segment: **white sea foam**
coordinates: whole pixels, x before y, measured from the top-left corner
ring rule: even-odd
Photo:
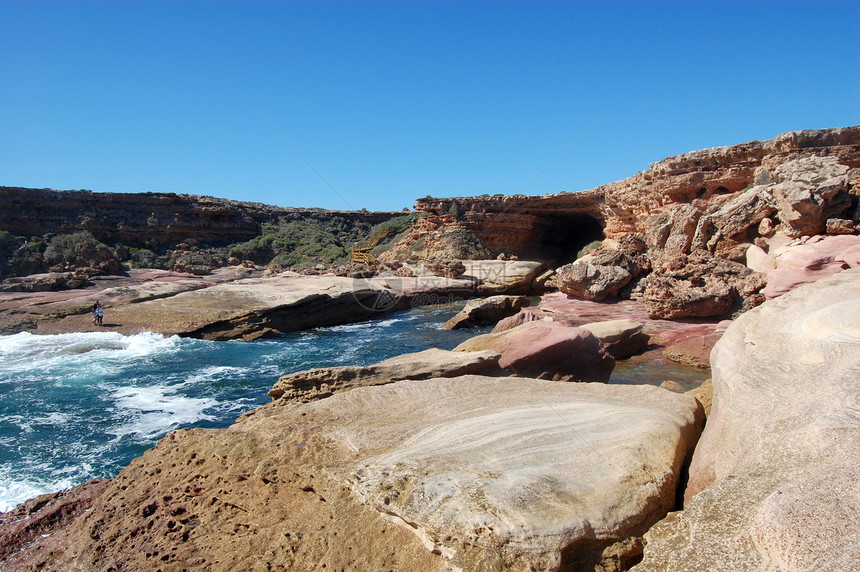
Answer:
[[[175,337],[166,338],[159,334],[148,332],[127,336],[114,332],[99,332],[46,335],[36,335],[25,332],[9,336],[0,336],[0,372],[15,373],[62,368],[85,367],[108,368],[114,365],[121,365],[132,359],[171,351],[175,349],[181,338]]]
[[[122,387],[113,391],[112,396],[120,417],[126,420],[107,431],[118,437],[133,435],[138,438],[154,439],[174,428],[203,420],[214,420],[212,416],[203,412],[218,405],[218,400],[211,398],[194,398],[175,394],[180,386],[155,385],[144,387]]]
[[[67,477],[56,479],[41,479],[33,477],[22,479],[12,477],[7,466],[0,466],[0,512],[7,512],[22,502],[39,495],[68,489],[75,484],[73,480]]]
[[[197,371],[192,375],[187,378],[183,386],[203,382],[211,382],[219,380],[229,376],[238,377],[247,372],[248,368],[235,367],[231,366],[209,366]]]

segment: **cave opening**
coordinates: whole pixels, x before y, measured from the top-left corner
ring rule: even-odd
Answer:
[[[555,268],[574,261],[581,250],[586,246],[595,241],[601,241],[605,238],[603,223],[596,218],[587,214],[568,214],[560,215],[541,216],[535,228],[535,239],[532,244],[535,251],[530,253],[532,257],[542,260],[550,266]]]

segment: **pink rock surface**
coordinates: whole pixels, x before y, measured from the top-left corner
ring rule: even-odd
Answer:
[[[860,265],[860,235],[837,235],[836,236],[814,237],[805,243],[789,247],[777,259],[777,267],[767,276],[767,285],[763,291],[768,300],[780,296],[800,285],[816,281],[840,272],[848,268]]]
[[[473,351],[489,349],[501,354],[499,366],[517,375],[543,379],[604,382],[608,380],[614,366],[614,360],[590,331],[583,328],[571,327],[547,321],[537,321],[526,323],[505,332],[476,336],[458,346],[454,351]]]

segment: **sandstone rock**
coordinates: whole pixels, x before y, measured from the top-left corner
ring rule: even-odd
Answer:
[[[850,167],[839,163],[837,157],[824,157],[812,156],[789,161],[776,167],[773,174],[778,182],[772,186],[774,201],[778,208],[782,229],[789,235],[794,237],[819,234],[825,230],[826,220],[834,214],[839,214],[849,207],[851,203],[847,195],[848,183],[847,173]]]
[[[9,571],[18,562],[26,560],[39,540],[61,531],[68,526],[77,518],[89,510],[95,501],[109,485],[109,481],[101,479],[94,479],[84,484],[64,492],[40,495],[21,504],[6,513],[0,513],[0,567]]]
[[[776,258],[768,254],[764,249],[754,244],[748,247],[746,251],[746,266],[752,270],[766,275],[776,267]]]
[[[466,269],[462,262],[458,260],[436,259],[432,259],[425,261],[424,266],[435,275],[450,278],[456,278],[465,273]]]
[[[767,276],[767,285],[762,292],[769,298],[773,298],[781,295],[802,284],[815,281],[839,272],[851,266],[857,252],[860,252],[860,235],[837,235],[836,236],[818,237],[799,244],[794,244],[782,249],[776,260],[777,267]]]
[[[649,531],[644,560],[635,570],[798,570],[837,571],[853,569],[860,560],[860,465],[860,419],[857,406],[860,378],[860,269],[851,269],[793,290],[741,316],[730,326],[712,353],[714,400],[710,418],[691,465],[684,512]]]
[[[832,218],[826,220],[826,234],[852,234],[857,230],[853,220]]]
[[[605,242],[604,247],[579,259],[573,263],[557,269],[557,275],[554,280],[557,287],[562,293],[591,300],[599,300],[616,297],[621,289],[626,286],[644,270],[644,264],[639,255],[645,244],[634,237],[624,237],[628,240],[621,243]]]
[[[527,322],[542,320],[536,313],[527,309],[521,309],[518,313],[503,319],[499,321],[493,329],[491,333],[497,333],[512,329]]]
[[[676,362],[699,368],[706,369],[710,367],[710,355],[714,346],[724,334],[721,330],[717,332],[685,337],[665,347],[663,353],[666,358]]]
[[[457,346],[454,351],[468,352],[483,350],[491,350],[501,354],[499,366],[517,375],[544,379],[607,382],[615,363],[613,357],[603,349],[599,341],[590,331],[583,328],[572,328],[551,322],[537,321],[525,323],[515,328],[499,333],[492,333],[474,337]]]
[[[455,329],[494,324],[503,318],[516,314],[520,309],[529,305],[529,300],[523,296],[512,296],[498,295],[483,299],[470,300],[459,313],[441,326],[446,329]]]
[[[697,400],[702,405],[705,416],[709,417],[711,413],[713,398],[713,386],[712,379],[708,378],[698,387],[687,392],[686,393]]]
[[[366,279],[351,279],[346,277],[282,275],[273,277],[238,280],[178,294],[167,298],[120,306],[111,310],[109,319],[128,329],[148,330],[170,335],[174,334],[217,340],[242,338],[247,340],[275,336],[282,332],[300,330],[313,327],[354,322],[414,304],[433,303],[449,295],[467,295],[474,289],[471,281],[437,277],[423,278],[377,277]]]
[[[472,277],[481,282],[480,291],[487,294],[529,294],[535,279],[544,268],[543,262],[522,260],[514,261],[480,260],[463,260],[466,269],[463,277]]]
[[[306,402],[324,398],[337,393],[364,386],[381,385],[403,380],[416,380],[434,378],[456,377],[468,374],[493,375],[503,371],[498,366],[500,355],[492,351],[454,352],[433,348],[420,352],[402,355],[367,366],[346,366],[314,369],[283,375],[268,393],[271,398]]]
[[[666,380],[660,384],[660,387],[669,391],[676,393],[684,393],[684,388],[678,383],[672,380]]]
[[[649,342],[650,337],[642,331],[644,323],[633,320],[621,319],[587,323],[579,326],[592,332],[593,335],[599,339],[606,350],[615,360],[625,359],[645,349]]]
[[[745,265],[720,258],[692,255],[676,259],[673,265],[660,273],[652,273],[643,280],[644,291],[643,299],[651,316],[672,319],[691,317],[726,316],[737,310],[745,310],[761,302],[758,291],[766,284],[764,276],[749,269]]]
[[[177,430],[121,472],[88,513],[69,526],[60,540],[44,538],[38,556],[61,569],[135,570],[196,568],[215,571],[271,569],[452,570],[624,570],[642,549],[637,536],[674,506],[681,468],[697,437],[702,418],[695,400],[650,387],[567,384],[525,379],[466,378],[400,382],[383,386],[362,388],[308,404],[274,403],[245,416],[227,430]]]

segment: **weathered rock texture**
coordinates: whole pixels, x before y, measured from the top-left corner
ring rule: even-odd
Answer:
[[[585,323],[581,327],[588,330],[599,339],[606,351],[616,359],[624,359],[643,350],[648,344],[650,336],[642,331],[645,324],[641,322],[625,319]]]
[[[532,321],[502,332],[485,334],[473,337],[454,348],[454,352],[468,352],[488,350],[500,353],[499,366],[517,375],[542,379],[601,382],[608,381],[615,364],[614,358],[603,347],[597,337],[585,328],[571,327],[548,321]]]
[[[0,187],[0,230],[23,236],[69,233],[87,229],[99,240],[139,246],[150,244],[173,244],[190,238],[208,244],[223,244],[249,240],[259,235],[261,223],[316,218],[327,219],[336,216],[351,220],[357,219],[374,225],[404,213],[382,213],[288,208],[202,196],[167,193],[95,193],[91,191],[63,191],[9,187]]]
[[[474,287],[472,281],[436,277],[418,278],[390,278],[356,279],[334,276],[303,276],[288,274],[272,277],[243,279],[156,299],[106,309],[106,322],[121,324],[126,331],[149,331],[215,340],[236,339],[250,340],[313,327],[341,324],[362,320],[388,311],[409,307],[413,300],[423,294],[429,296],[468,295]]]
[[[684,512],[650,531],[644,561],[636,570],[783,570],[838,571],[856,569],[860,554],[860,439],[860,269],[852,269],[795,290],[739,317],[727,330],[712,352],[713,405],[706,429],[694,455]]]
[[[403,240],[385,255],[391,258],[432,255],[435,244],[447,233],[460,232],[474,236],[493,256],[502,253],[543,260],[555,268],[571,262],[553,280],[562,291],[596,300],[608,297],[642,297],[654,317],[721,316],[748,309],[762,301],[763,277],[743,265],[746,249],[758,239],[780,231],[793,238],[830,231],[844,233],[856,227],[860,189],[860,126],[842,128],[789,132],[770,140],[696,151],[657,162],[651,168],[625,180],[586,191],[531,197],[521,195],[446,199],[419,199],[415,208],[430,214],[420,219]],[[574,263],[588,243],[608,239],[601,249]]]
[[[34,542],[27,561],[11,571],[42,564],[44,570],[407,570],[414,571],[471,570],[495,571],[625,569],[642,549],[638,537],[673,507],[682,464],[694,445],[702,419],[696,400],[652,387],[610,386],[468,376],[460,378],[412,381],[356,389],[305,405],[278,401],[245,416],[227,430],[182,430],[173,432],[122,471],[90,509],[69,526]]]
[[[498,295],[483,299],[469,300],[461,311],[441,326],[446,329],[458,329],[484,325],[493,325],[502,319],[517,313],[521,308],[529,305],[529,300],[523,296]]]
[[[489,351],[467,352],[454,352],[433,348],[420,352],[401,355],[367,366],[345,366],[325,368],[317,368],[284,375],[275,384],[268,394],[271,398],[308,402],[362,386],[381,385],[403,380],[413,380],[454,377],[470,374],[492,375],[505,373],[498,365],[500,354]]]

